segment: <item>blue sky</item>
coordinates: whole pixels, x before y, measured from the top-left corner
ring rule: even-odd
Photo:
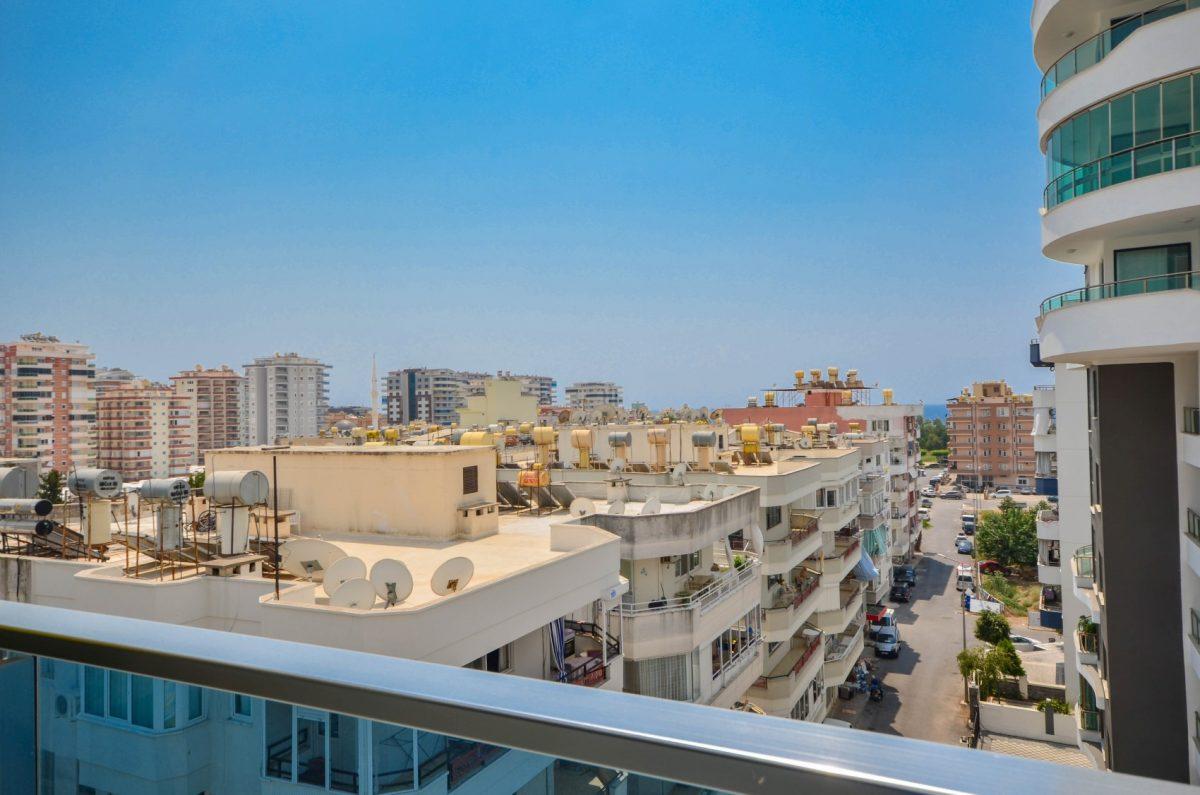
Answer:
[[[1040,257],[1038,208],[1044,168],[1034,140],[1038,77],[1030,52],[1027,2],[991,0],[970,3],[586,4],[322,4],[0,3],[0,265],[10,297],[0,321],[0,338],[36,329],[92,344],[101,366],[123,366],[157,379],[198,363],[239,365],[275,350],[295,350],[331,362],[334,402],[366,401],[372,351],[383,369],[422,365],[548,373],[560,380],[619,379],[631,401],[720,405],[788,379],[796,367],[853,366],[907,400],[941,401],[969,380],[1002,375],[1021,388],[1049,379],[1025,361],[1038,301],[1079,282],[1079,270]]]

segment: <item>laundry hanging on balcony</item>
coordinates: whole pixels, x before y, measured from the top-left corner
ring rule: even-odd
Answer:
[[[869,581],[878,579],[880,574],[865,546],[862,546],[860,554],[860,560],[855,564],[854,573],[857,579],[864,581]]]

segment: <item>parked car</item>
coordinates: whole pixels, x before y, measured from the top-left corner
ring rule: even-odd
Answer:
[[[1018,493],[1022,495],[1032,495],[1032,489],[1028,486],[1020,486],[1018,489]]]
[[[902,565],[893,567],[893,582],[900,584],[906,584],[910,586],[915,586],[917,579],[915,568],[911,565]]]
[[[918,471],[918,476],[921,477],[925,477],[927,474],[927,470],[924,468],[919,468]]]
[[[920,507],[917,512],[919,520],[925,521],[930,519],[930,513],[929,508],[925,507]]]
[[[974,574],[971,566],[967,564],[963,564],[958,566],[956,581],[956,590],[963,591],[974,588]]]
[[[973,551],[973,541],[965,535],[961,534],[956,538],[955,544],[957,551],[962,554],[971,554]]]
[[[941,476],[935,476],[930,479],[931,486],[936,487],[940,485],[941,480]]]
[[[981,573],[988,574],[1000,574],[1007,575],[1011,574],[1011,569],[994,560],[982,560],[977,565],[978,569]]]
[[[1002,499],[1008,497],[1012,497],[1014,492],[1009,488],[999,488],[994,491],[992,495],[994,499]]]
[[[877,632],[875,639],[875,653],[877,657],[889,657],[894,658],[899,656],[901,645],[899,625],[881,627]]]
[[[1059,500],[1057,495],[1050,495],[1045,498],[1047,502],[1056,505],[1058,504]]]
[[[920,507],[929,508],[933,507],[933,502],[931,498],[927,497],[922,497],[920,501]]]
[[[937,496],[937,491],[932,487],[925,487],[920,492],[922,497],[931,498]]]
[[[939,495],[944,499],[962,500],[965,494],[960,490],[956,488],[953,488]]]
[[[890,600],[893,602],[910,602],[911,599],[912,587],[909,583],[899,582],[892,586],[890,593]]]

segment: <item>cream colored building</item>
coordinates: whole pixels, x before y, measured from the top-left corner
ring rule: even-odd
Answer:
[[[461,427],[481,427],[496,423],[507,425],[536,421],[538,412],[538,397],[528,393],[527,385],[514,378],[490,378],[482,381],[479,389],[465,398],[466,405],[458,410],[458,422]]]

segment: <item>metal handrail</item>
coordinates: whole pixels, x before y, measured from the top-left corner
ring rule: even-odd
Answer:
[[[695,607],[705,610],[720,597],[740,587],[747,581],[759,578],[760,561],[754,557],[749,557],[745,565],[732,576],[723,576],[686,596],[654,600],[638,603],[630,602],[622,604],[622,613],[626,615],[674,610],[689,610]]]
[[[1048,211],[1072,199],[1092,192],[1147,176],[1193,167],[1200,166],[1200,132],[1192,131],[1130,147],[1100,157],[1075,167],[1050,181],[1043,190],[1043,208]],[[1145,174],[1138,174],[1136,153],[1155,147],[1160,147],[1170,144],[1170,167],[1160,167]],[[1065,196],[1060,200],[1055,198],[1064,180],[1074,183],[1069,196]],[[1188,148],[1196,148],[1195,152],[1186,152],[1182,166],[1179,156],[1179,143],[1189,138],[1195,138],[1186,144]],[[1128,176],[1104,184],[1104,175],[1111,170],[1121,176],[1128,170]],[[1111,168],[1113,159],[1118,161],[1128,157],[1128,163]]]
[[[1044,71],[1040,87],[1041,97],[1045,98],[1064,82],[1080,72],[1101,62],[1116,48],[1111,43],[1111,35],[1114,30],[1129,28],[1127,36],[1144,25],[1149,24],[1185,11],[1200,8],[1200,0],[1172,0],[1152,9],[1131,16],[1106,28],[1070,50]],[[1079,69],[1077,54],[1088,47],[1095,47],[1097,51],[1095,60]],[[1057,75],[1058,67],[1066,62],[1069,57],[1072,64],[1071,73],[1059,80]],[[1166,13],[1171,6],[1183,6],[1177,10]],[[1118,45],[1126,39],[1122,38]],[[1054,80],[1050,79],[1053,72]]]
[[[1040,306],[1040,315],[1044,316],[1053,311],[1079,303],[1151,293],[1185,289],[1200,289],[1200,271],[1181,271],[1175,273],[1126,279],[1065,291],[1045,299]],[[1136,287],[1140,289],[1127,289]]]

